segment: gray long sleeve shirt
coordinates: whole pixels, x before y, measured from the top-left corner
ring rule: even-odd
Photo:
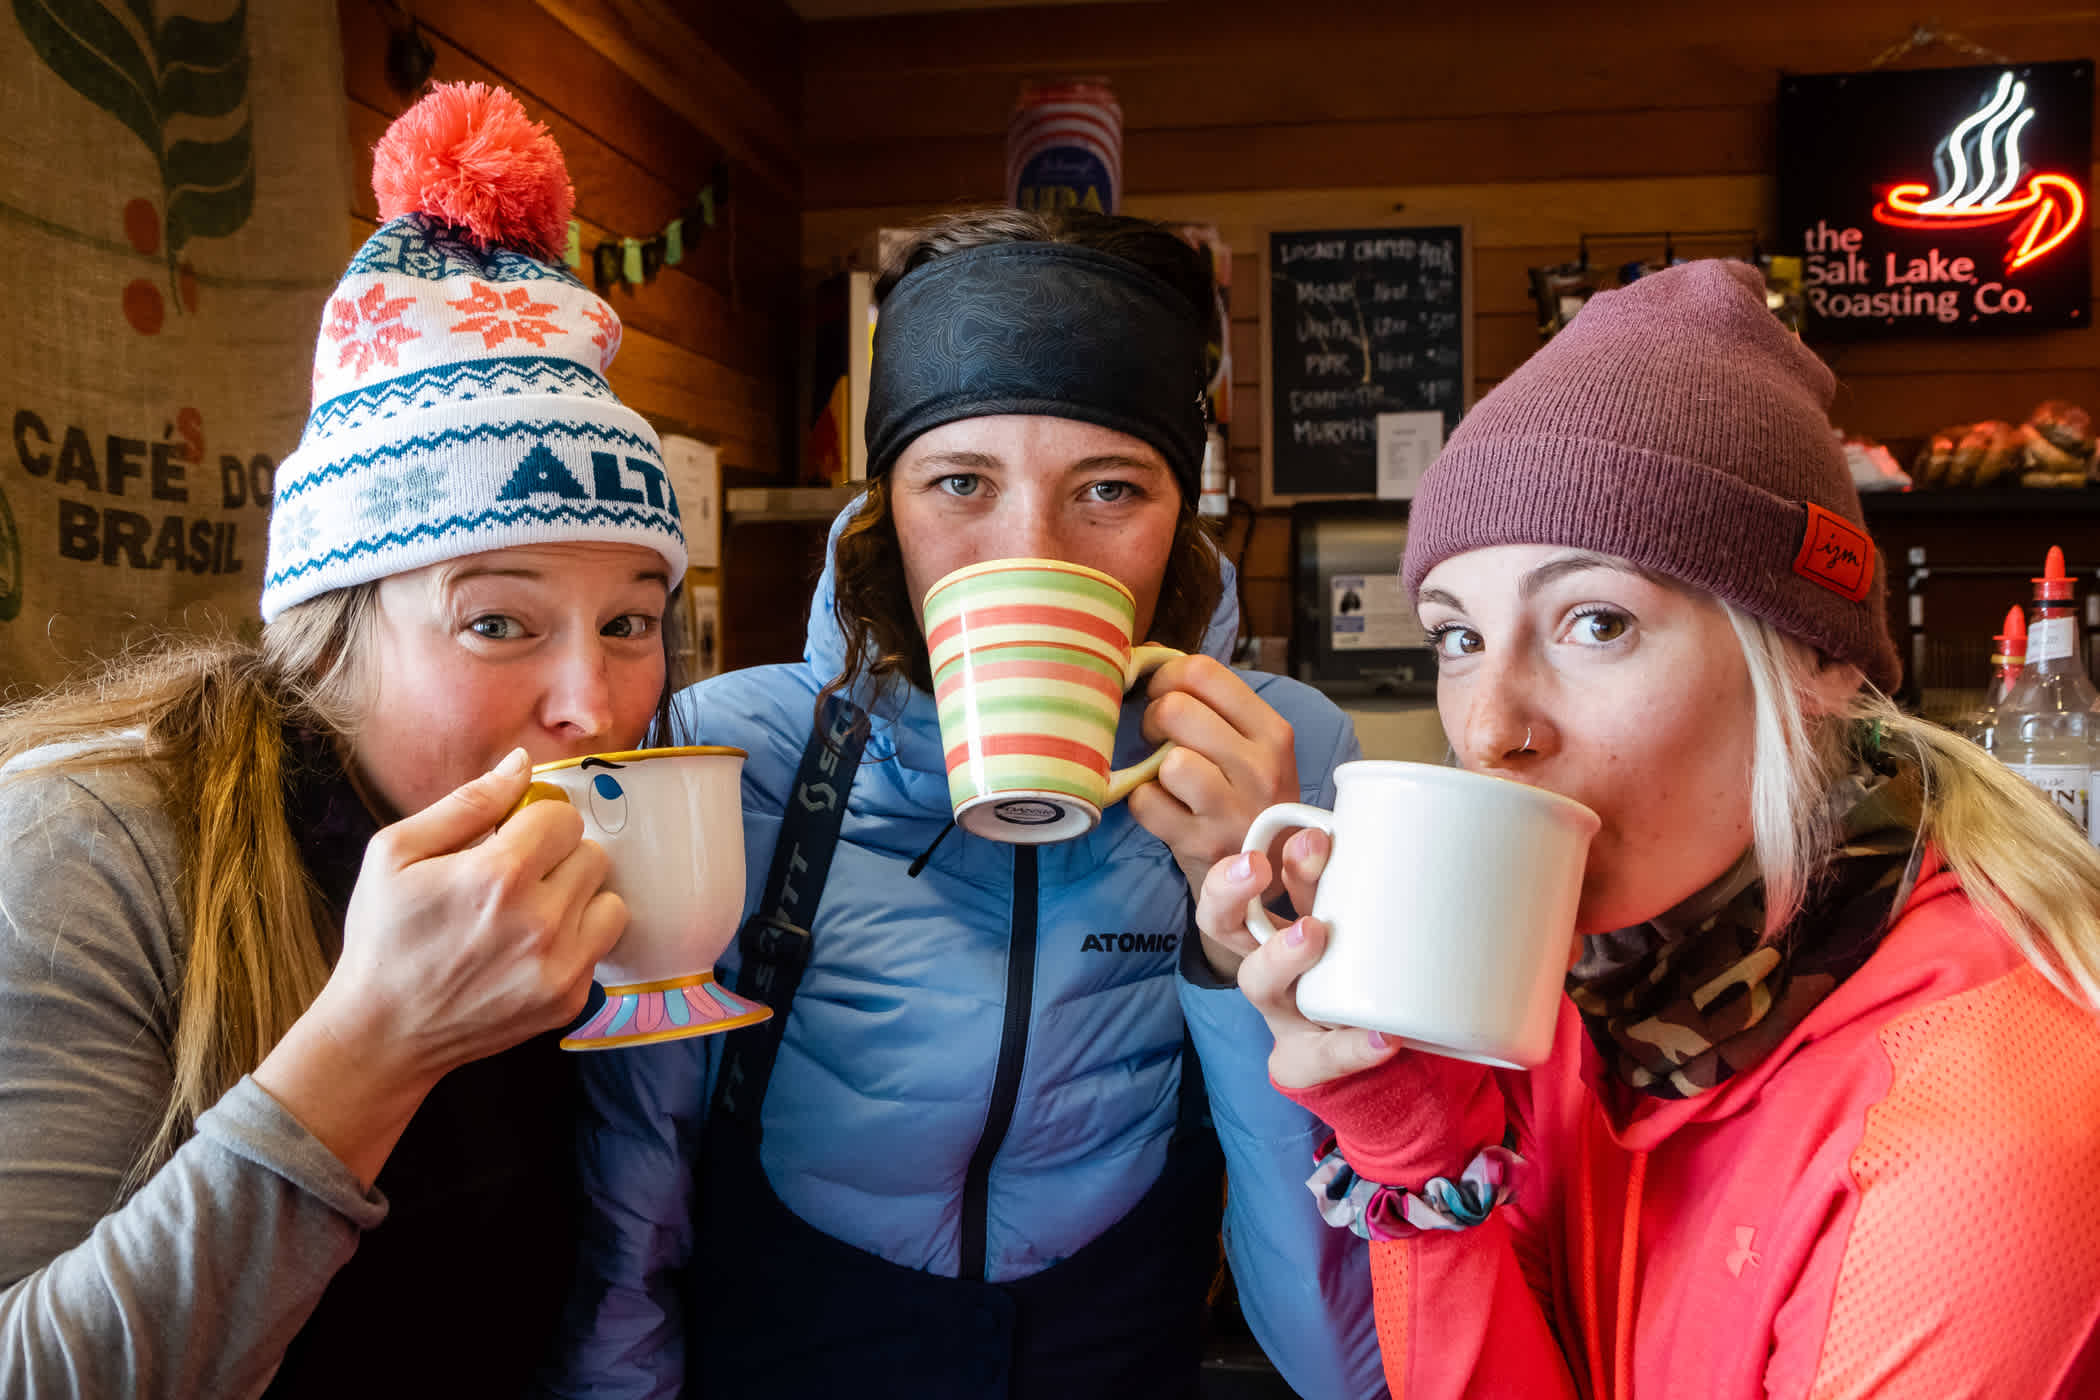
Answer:
[[[388,1208],[254,1081],[245,1078],[198,1121],[196,1134],[137,1193],[119,1203],[119,1186],[135,1154],[157,1123],[172,1091],[172,1037],[188,933],[179,903],[177,843],[153,782],[135,766],[113,765],[67,775],[42,771],[0,782],[0,1168],[0,1398],[246,1396],[260,1393],[327,1286]]]

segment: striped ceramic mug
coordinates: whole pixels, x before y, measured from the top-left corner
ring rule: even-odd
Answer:
[[[1020,558],[984,562],[949,573],[928,589],[922,612],[956,823],[976,834],[1014,843],[1035,844],[1081,836],[1098,824],[1102,809],[1154,777],[1170,743],[1128,768],[1111,771],[1111,758],[1123,697],[1133,684],[1182,652],[1158,645],[1132,646],[1136,600],[1120,582],[1099,570],[1057,560]]]

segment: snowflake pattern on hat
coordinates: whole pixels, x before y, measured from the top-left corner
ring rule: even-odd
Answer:
[[[585,306],[584,315],[598,328],[591,336],[592,342],[600,348],[601,370],[609,367],[619,348],[623,337],[623,328],[618,318],[609,307],[602,305],[595,307]]]
[[[417,466],[394,476],[378,476],[359,494],[363,505],[363,519],[369,524],[386,525],[405,512],[423,515],[445,498],[442,478],[428,466]]]
[[[271,523],[271,548],[273,555],[277,552],[279,537],[285,541],[286,547],[296,552],[310,549],[319,536],[315,507],[307,502],[289,511],[273,512]]]
[[[517,286],[503,293],[476,280],[468,297],[446,302],[455,309],[468,314],[468,318],[449,327],[453,333],[466,332],[480,334],[485,348],[493,348],[512,336],[528,341],[536,347],[545,348],[548,335],[560,335],[564,328],[547,318],[557,309],[555,303],[536,301],[529,289]]]
[[[363,377],[376,364],[398,369],[397,347],[422,335],[421,331],[401,323],[399,319],[415,302],[413,297],[388,298],[386,285],[376,281],[359,296],[340,291],[329,303],[322,336],[338,345],[336,368],[349,368],[353,375]],[[323,374],[317,361],[316,384]]]

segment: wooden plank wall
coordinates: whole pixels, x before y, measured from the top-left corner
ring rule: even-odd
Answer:
[[[496,82],[510,89],[559,142],[570,170],[585,250],[604,238],[653,236],[707,185],[718,162],[727,166],[727,198],[716,228],[686,231],[686,258],[643,286],[608,293],[626,328],[621,351],[608,376],[618,394],[664,430],[685,432],[718,445],[728,484],[770,483],[793,471],[796,332],[799,321],[801,22],[780,0],[709,4],[701,0],[416,0],[411,9],[437,54],[432,79]],[[388,0],[338,0],[356,181],[346,236],[353,250],[376,226],[369,148],[413,97],[390,88],[385,59],[396,7]],[[774,548],[743,548],[734,530],[725,538],[723,643],[725,665],[800,654],[800,618],[778,616],[777,598],[807,592],[801,561]]]
[[[1506,375],[1538,345],[1526,268],[1573,259],[1579,234],[1593,230],[1755,228],[1776,235],[1774,98],[1781,73],[1862,69],[1912,32],[1917,7],[1884,0],[1838,5],[1786,0],[1752,8],[1638,0],[1601,8],[1525,2],[1422,6],[1317,0],[1160,0],[1156,3],[1056,6],[815,23],[804,28],[804,261],[814,270],[846,254],[870,228],[908,222],[944,206],[1000,200],[1007,112],[1024,77],[1082,74],[1108,77],[1124,110],[1127,212],[1217,223],[1234,249],[1232,466],[1240,495],[1254,495],[1259,461],[1258,250],[1263,229],[1469,219],[1475,248],[1476,395]],[[1849,430],[1911,440],[1944,424],[1989,416],[2021,419],[2039,398],[2066,397],[2100,411],[2100,335],[2073,330],[2005,341],[1860,345],[1829,353],[1842,382],[1834,417]],[[1949,0],[1932,11],[1941,30],[2018,61],[2100,56],[2100,11],[2021,0]],[[1288,515],[1264,511],[1248,545],[1248,622],[1255,633],[1288,630]],[[1942,44],[1898,59],[1899,67],[1984,61]],[[1659,255],[1659,246],[1595,246],[1598,262]],[[1680,238],[1683,253],[1744,251]]]

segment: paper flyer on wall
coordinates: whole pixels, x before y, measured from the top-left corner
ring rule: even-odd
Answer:
[[[1384,650],[1423,647],[1427,640],[1399,574],[1334,575],[1330,578],[1330,647],[1334,650]]]

